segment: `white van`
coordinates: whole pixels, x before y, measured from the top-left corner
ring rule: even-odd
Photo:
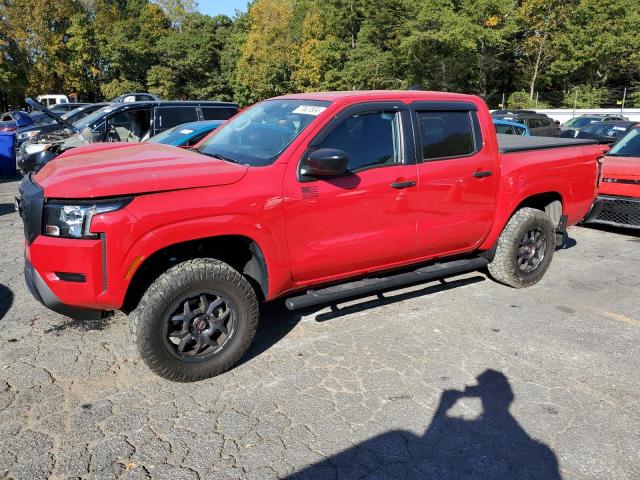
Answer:
[[[41,95],[35,98],[37,101],[46,107],[58,104],[65,103],[69,103],[69,99],[66,95],[58,94],[44,94],[46,95]]]

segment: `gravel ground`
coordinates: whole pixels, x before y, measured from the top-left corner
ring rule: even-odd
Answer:
[[[127,337],[126,318],[120,314],[105,322],[76,322],[48,311],[29,296],[22,278],[22,226],[12,204],[17,182],[0,182],[0,411],[0,477],[19,479],[61,478],[246,479],[292,478],[317,479],[451,478],[640,479],[640,238],[628,232],[573,227],[568,248],[557,252],[546,278],[536,287],[518,291],[494,283],[478,272],[441,283],[433,283],[301,314],[287,312],[280,302],[265,307],[256,343],[241,365],[224,375],[194,384],[174,384],[152,375],[139,360]]]

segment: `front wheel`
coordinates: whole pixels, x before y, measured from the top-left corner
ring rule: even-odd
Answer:
[[[169,380],[186,382],[199,380],[217,375],[233,367],[247,351],[254,337],[258,321],[258,302],[253,288],[241,274],[225,263],[214,259],[200,258],[186,261],[176,265],[161,275],[144,294],[138,306],[130,315],[130,327],[133,338],[143,360],[152,371]]]
[[[555,228],[550,218],[545,212],[531,208],[522,208],[515,213],[505,227],[499,239],[494,257],[488,267],[489,272],[494,279],[504,284],[517,288],[524,288],[535,284],[541,280],[549,266],[555,250]]]

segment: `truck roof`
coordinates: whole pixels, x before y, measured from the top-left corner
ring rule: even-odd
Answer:
[[[415,90],[355,90],[352,91],[314,92],[291,94],[275,97],[275,99],[299,99],[325,101],[331,102],[343,99],[375,99],[376,97],[395,98],[411,98],[422,99],[473,101],[470,99],[478,99],[479,97],[472,95],[455,93]]]

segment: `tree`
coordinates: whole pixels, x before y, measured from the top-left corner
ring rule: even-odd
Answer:
[[[156,0],[173,26],[179,30],[181,30],[182,26],[188,15],[195,13],[198,5],[197,0]]]
[[[557,57],[558,52],[554,45],[556,38],[560,33],[571,11],[575,6],[575,0],[562,1],[554,0],[524,0],[517,11],[517,20],[521,29],[521,37],[517,51],[517,63],[524,77],[528,79],[529,100],[533,100],[536,87],[541,75],[547,75],[546,70]]]
[[[608,89],[603,88],[593,87],[589,85],[580,85],[568,91],[567,91],[564,97],[563,103],[566,108],[600,108],[605,102],[609,95]]]
[[[100,96],[100,79],[99,54],[92,22],[86,12],[78,12],[71,17],[67,34],[68,66],[66,70],[66,84],[68,89],[78,93],[82,100],[98,100]]]
[[[293,12],[290,0],[256,0],[249,9],[249,16],[250,28],[245,43],[241,49],[236,72],[238,83],[250,92],[250,102],[292,91],[291,77],[297,52],[297,48],[291,40],[288,27]]]
[[[220,64],[220,52],[222,48],[221,38],[218,34],[219,30],[230,26],[231,20],[225,16],[211,17],[197,13],[193,13],[186,16],[181,30],[169,32],[159,40],[157,47],[159,54],[159,64],[153,66],[149,71],[147,78],[150,90],[164,98],[203,99],[216,98],[222,95],[230,97],[231,93],[224,84],[221,73]]]

